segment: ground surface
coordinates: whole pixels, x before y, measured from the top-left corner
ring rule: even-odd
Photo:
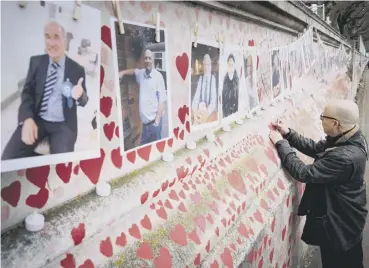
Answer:
[[[369,70],[365,69],[363,77],[363,84],[359,88],[357,98],[357,102],[359,106],[361,118],[360,119],[361,128],[368,141],[369,139]],[[315,247],[310,247],[305,258],[303,268],[322,268],[320,257],[320,253],[319,249]],[[368,216],[364,233],[363,243],[364,259],[364,268],[369,268],[369,216]],[[367,186],[367,195],[369,200],[369,163],[367,163],[366,168],[365,178]],[[367,207],[369,210],[369,201]]]

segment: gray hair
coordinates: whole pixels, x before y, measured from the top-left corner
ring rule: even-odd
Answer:
[[[50,21],[45,24],[44,30],[45,32],[46,27],[52,24],[58,25],[57,26],[61,28],[63,38],[66,39],[67,35],[66,37],[66,32],[64,27],[63,26],[63,25],[58,22],[54,20]]]

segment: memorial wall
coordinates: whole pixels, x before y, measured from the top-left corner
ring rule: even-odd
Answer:
[[[85,1],[79,6],[75,2],[23,1],[27,4],[21,8],[18,2],[1,2],[2,37],[1,104],[1,194],[2,266],[10,267],[297,267],[307,247],[300,239],[304,219],[295,214],[304,188],[281,169],[279,158],[268,137],[270,122],[281,116],[301,134],[318,140],[324,136],[319,118],[326,102],[333,98],[355,98],[357,85],[368,59],[359,53],[353,53],[344,40],[335,47],[320,36],[335,36],[336,41],[342,37],[335,33],[324,33],[312,24],[307,24],[304,31],[296,34],[240,18],[198,3],[167,2],[109,1],[101,2]],[[45,215],[45,225],[40,232],[29,232],[24,228],[25,217]],[[353,66],[353,82],[346,73],[348,66]],[[306,163],[311,163],[312,159],[299,153],[300,158]]]

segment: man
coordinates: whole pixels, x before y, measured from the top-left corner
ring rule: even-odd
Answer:
[[[202,124],[211,121],[214,116],[212,116],[215,111],[216,113],[217,103],[217,99],[216,80],[214,76],[211,72],[211,59],[209,55],[205,53],[203,60],[203,75],[200,76],[197,85],[196,91],[192,101],[192,112],[194,124]],[[216,121],[216,115],[215,118]]]
[[[50,22],[45,25],[44,32],[46,50],[47,54],[35,56],[31,57],[25,84],[21,94],[21,102],[18,113],[18,125],[14,133],[3,151],[2,160],[15,159],[25,157],[33,156],[35,147],[46,137],[49,139],[50,151],[51,154],[73,152],[78,133],[77,124],[77,105],[84,107],[88,100],[85,83],[85,72],[83,67],[65,55],[66,39],[66,34],[64,28],[56,22]],[[63,84],[66,80],[71,84],[70,91],[68,97],[63,91]]]
[[[346,100],[335,100],[326,106],[320,117],[324,131],[327,135],[327,139],[318,142],[302,137],[293,130],[286,127],[280,119],[273,125],[278,131],[271,131],[270,138],[276,146],[283,167],[291,174],[294,179],[307,184],[298,211],[298,215],[307,217],[302,238],[307,244],[320,246],[323,268],[363,268],[363,260],[362,237],[367,213],[366,204],[366,192],[364,178],[365,167],[368,156],[368,147],[366,141],[357,124],[359,117],[358,107],[354,102]],[[297,156],[291,147],[295,147],[299,151],[315,159],[314,163],[306,166]]]
[[[154,59],[152,51],[147,48],[144,52],[144,57],[145,69],[131,69],[120,71],[118,76],[122,79],[124,75],[135,75],[137,83],[140,85],[139,90],[139,113],[143,126],[143,130],[141,138],[141,145],[153,142],[161,139],[162,125],[162,117],[165,111],[167,98],[166,93],[164,80],[160,72],[153,68]]]

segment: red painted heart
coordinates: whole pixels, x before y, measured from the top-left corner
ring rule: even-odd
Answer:
[[[111,159],[114,166],[119,169],[122,167],[122,157],[120,151],[120,147],[117,148],[112,150],[111,153]]]
[[[55,169],[57,174],[64,183],[68,183],[70,181],[72,170],[72,162],[67,163],[69,164],[57,164]]]
[[[45,188],[41,189],[40,189],[37,194],[33,195],[30,195],[26,200],[26,204],[31,207],[40,209],[44,207],[46,204],[48,200],[49,196],[49,191]]]
[[[129,229],[129,231],[128,229],[130,235],[135,238],[137,239],[141,239],[141,234],[139,229],[137,225],[135,224],[133,224]]]
[[[118,125],[115,129],[115,133],[116,137],[120,138],[119,137],[119,128]]]
[[[122,231],[121,235],[116,238],[115,244],[121,246],[121,247],[125,247],[127,242],[125,233],[123,232]]]
[[[144,244],[143,242],[139,248],[138,248],[136,252],[137,256],[141,258],[146,260],[150,260],[154,258],[152,250],[150,247],[148,243],[144,242]]]
[[[225,248],[222,254],[221,255],[221,259],[224,265],[229,268],[233,268],[233,260],[231,252],[228,248]]]
[[[50,166],[39,166],[41,167],[37,167],[26,169],[26,171],[25,175],[28,181],[40,188],[45,188],[46,184],[49,174],[50,170]]]
[[[85,225],[84,223],[80,223],[79,226],[72,229],[71,234],[75,246],[80,244],[84,238],[85,236]]]
[[[11,205],[11,206],[16,207],[19,201],[21,192],[21,185],[20,181],[15,181],[8,186],[4,187],[1,191],[1,195],[2,199]]]
[[[148,145],[148,146],[143,147],[137,150],[137,154],[143,159],[146,161],[149,161],[152,145]]]
[[[113,101],[111,97],[102,97],[100,100],[100,110],[103,115],[107,118],[110,116],[112,107]]]
[[[112,44],[111,33],[110,28],[105,25],[101,27],[101,39],[111,50],[112,48]]]
[[[169,138],[171,139],[168,139],[167,143],[169,147],[172,147],[173,143],[173,138]]]
[[[158,151],[162,153],[164,150],[166,142],[164,139],[163,141],[161,141],[156,143],[156,147],[158,150]]]
[[[74,167],[73,171],[75,175],[78,175],[79,173],[79,165],[78,164]]]
[[[142,194],[140,200],[141,200],[141,204],[143,204],[147,201],[149,194],[149,192],[144,192],[146,193]]]
[[[184,124],[186,119],[186,115],[187,116],[189,112],[188,113],[189,108],[185,105],[183,106],[178,109],[178,117],[180,120],[182,124]]]
[[[187,239],[187,235],[185,229],[182,225],[178,224],[177,224],[170,233],[169,238],[175,243],[181,246],[186,246],[188,243]]]
[[[155,259],[154,264],[155,264],[155,268],[172,268],[172,258],[170,254],[170,253],[167,248],[161,248],[159,252],[159,256]]]
[[[228,174],[227,177],[228,181],[234,189],[241,193],[245,194],[246,196],[247,192],[246,186],[241,176],[238,171],[234,170],[233,169],[232,173]]]
[[[93,263],[90,259],[87,259],[84,263],[79,266],[78,268],[95,268],[94,264]]]
[[[201,243],[201,242],[198,235],[196,231],[196,228],[194,228],[192,232],[188,234],[188,238],[189,238],[195,243],[198,245],[202,244]]]
[[[188,72],[189,63],[189,59],[187,53],[182,53],[182,55],[176,57],[176,66],[179,73],[183,80],[185,80]],[[183,121],[182,123],[184,123]]]
[[[107,237],[106,239],[100,242],[100,251],[104,256],[108,257],[112,257],[113,255],[113,249],[110,237]]]
[[[111,141],[114,134],[115,126],[115,124],[112,120],[112,122],[104,124],[103,128],[105,135],[109,141]]]
[[[152,228],[151,222],[148,216],[146,214],[143,219],[140,222],[142,226],[148,230],[151,230]]]
[[[136,159],[136,151],[132,151],[128,153],[127,152],[127,157],[128,161],[129,161],[134,164]]]
[[[64,259],[60,261],[60,263],[61,267],[66,268],[74,268],[76,267],[75,260],[73,255],[68,253]]]
[[[104,82],[105,72],[104,68],[101,64],[100,66],[100,94],[101,92],[102,86]],[[101,106],[100,109],[101,111]]]
[[[80,161],[80,167],[81,169],[93,184],[95,184],[98,182],[100,175],[103,163],[105,158],[105,154],[104,150],[100,147],[100,157],[98,158]]]

